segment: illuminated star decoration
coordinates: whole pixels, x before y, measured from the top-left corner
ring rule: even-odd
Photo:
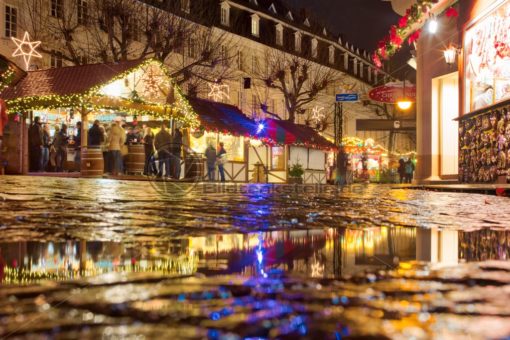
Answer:
[[[322,112],[324,109],[324,107],[320,107],[316,106],[312,111],[312,119],[317,123],[318,123],[326,116]]]
[[[208,95],[208,97],[213,99],[214,101],[218,102],[222,100],[224,98],[228,101],[230,98],[229,91],[229,87],[228,85],[224,85],[213,83],[209,83],[210,91]]]
[[[42,56],[36,49],[41,43],[41,41],[30,41],[30,38],[28,32],[24,32],[23,40],[20,40],[14,37],[11,37],[12,41],[16,44],[17,48],[12,55],[14,57],[22,56],[24,60],[27,71],[29,69],[30,63],[32,57],[42,58]]]

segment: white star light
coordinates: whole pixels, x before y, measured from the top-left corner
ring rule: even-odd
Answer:
[[[229,87],[228,85],[224,85],[213,83],[209,83],[210,91],[208,95],[208,97],[213,99],[214,101],[218,102],[222,100],[224,97],[228,102],[230,98],[229,91]]]
[[[324,109],[324,107],[320,107],[316,106],[312,111],[312,119],[317,123],[318,123],[326,116],[322,112]]]
[[[14,37],[11,37],[12,41],[16,44],[17,48],[12,55],[14,57],[22,56],[24,60],[27,71],[30,65],[30,61],[32,57],[42,58],[41,54],[35,49],[41,44],[41,41],[30,41],[30,38],[28,32],[24,32],[23,40],[20,40]]]

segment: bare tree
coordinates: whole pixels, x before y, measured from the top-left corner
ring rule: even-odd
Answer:
[[[84,2],[76,0],[64,0],[58,9],[49,7],[49,0],[23,0],[23,12],[26,16],[23,24],[33,37],[44,42],[41,51],[50,55],[57,50],[62,59],[76,65],[94,61],[113,62],[154,57],[166,63],[174,71],[173,75],[179,83],[198,81],[218,81],[231,77],[228,65],[234,54],[227,51],[229,47],[234,46],[229,35],[214,29],[213,25],[204,25],[177,14],[180,10],[180,1],[167,1],[159,3],[158,7],[148,5],[145,1],[133,0],[91,0]],[[206,8],[197,8],[194,15],[205,23],[212,22],[213,13]]]
[[[256,76],[264,81],[267,87],[278,90],[283,95],[286,108],[289,114],[288,121],[295,122],[297,115],[302,115],[306,113],[307,105],[314,101],[331,85],[338,81],[338,74],[332,69],[302,58],[279,51],[273,50],[266,53],[266,68],[259,70],[260,74]]]

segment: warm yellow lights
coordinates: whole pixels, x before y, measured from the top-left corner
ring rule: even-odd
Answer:
[[[450,45],[447,49],[443,51],[444,56],[446,64],[451,65],[452,65],[455,63],[455,59],[457,55],[457,49],[452,45]]]
[[[410,100],[406,99],[402,99],[397,102],[397,107],[402,110],[407,110],[411,108],[412,104],[412,102]]]

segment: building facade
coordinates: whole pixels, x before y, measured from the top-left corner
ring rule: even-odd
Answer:
[[[310,69],[309,75],[325,74],[332,80],[322,89],[311,88],[310,100],[298,107],[295,122],[318,127],[326,137],[334,137],[335,94],[346,92],[359,93],[362,101],[343,105],[343,135],[374,139],[378,144],[387,145],[389,133],[377,131],[356,132],[356,119],[380,118],[372,107],[366,105],[367,94],[372,87],[394,80],[388,73],[375,67],[366,51],[362,51],[317,24],[303,12],[292,10],[277,0],[176,0],[172,1],[154,0],[139,1],[133,0],[0,0],[1,31],[0,36],[0,54],[10,57],[15,49],[11,37],[22,38],[26,30],[32,39],[41,41],[40,50],[43,58],[33,58],[28,68],[36,69],[155,56],[164,60],[182,83],[184,90],[199,97],[223,102],[237,106],[246,114],[258,119],[277,116],[283,119],[289,118],[288,96],[267,80],[273,64],[296,58]],[[414,150],[413,141],[402,139],[394,149],[401,152]],[[13,61],[22,66],[22,59],[13,57]],[[311,84],[313,80],[307,80],[304,85]],[[207,54],[219,55],[216,59]]]

